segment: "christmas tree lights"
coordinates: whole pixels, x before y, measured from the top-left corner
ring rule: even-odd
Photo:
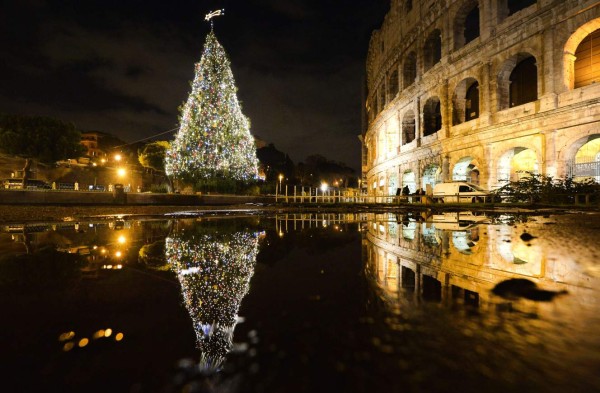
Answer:
[[[254,271],[258,249],[258,233],[243,231],[221,233],[217,231],[210,233],[192,233],[181,231],[166,239],[165,255],[172,270],[176,272],[181,285],[183,301],[193,321],[197,337],[197,345],[201,352],[201,366],[207,369],[218,371],[232,345],[233,332],[237,323],[239,306],[249,289],[249,283]]]
[[[196,64],[195,77],[191,85],[192,89],[187,101],[180,109],[180,126],[176,137],[166,155],[166,171],[169,176],[190,181],[213,178],[244,180],[256,179],[258,175],[258,162],[253,138],[249,130],[250,126],[249,121],[243,114],[237,97],[234,79],[226,52],[211,29],[207,37],[200,62]]]

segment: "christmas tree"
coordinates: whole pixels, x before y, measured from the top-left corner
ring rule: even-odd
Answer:
[[[176,232],[166,240],[165,254],[170,267],[177,274],[182,289],[183,301],[192,319],[197,337],[197,345],[201,352],[201,365],[203,369],[218,371],[232,345],[233,332],[238,321],[237,314],[242,300],[249,289],[249,283],[254,271],[258,249],[259,234],[248,229],[243,230],[217,231],[212,228],[197,227],[193,228],[186,228]]]
[[[224,49],[217,39],[212,28],[206,39],[200,62],[196,64],[195,78],[191,84],[192,89],[187,101],[180,109],[180,127],[172,146],[167,152],[165,166],[167,174],[176,178],[191,181],[218,178],[240,180],[254,180],[258,174],[258,162],[253,138],[249,130],[249,119],[243,115],[237,96],[235,83],[230,64]]]

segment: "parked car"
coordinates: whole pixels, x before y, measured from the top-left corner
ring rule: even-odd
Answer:
[[[492,196],[490,192],[475,184],[466,182],[446,182],[436,184],[433,189],[432,196],[434,201],[442,203],[470,203],[491,201]]]
[[[51,185],[46,182],[42,180],[27,180],[25,184],[25,188],[28,189],[52,189]]]
[[[22,179],[16,178],[9,178],[7,179],[3,179],[2,182],[2,188],[7,189],[21,189],[22,187]]]
[[[2,184],[4,189],[23,189],[23,184],[22,179],[18,178],[12,178],[8,179],[3,179]],[[51,189],[51,185],[44,181],[39,180],[30,179],[26,181],[25,186],[26,189]]]

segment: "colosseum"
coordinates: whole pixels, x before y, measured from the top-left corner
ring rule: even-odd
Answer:
[[[394,195],[398,189],[408,185],[412,193],[419,189],[428,190],[438,182],[466,180],[491,190],[533,172],[557,178],[593,178],[600,182],[600,82],[600,21],[600,1],[593,0],[393,0],[380,30],[372,32],[367,59],[366,128],[360,136],[362,144],[362,187],[369,195],[380,196]]]

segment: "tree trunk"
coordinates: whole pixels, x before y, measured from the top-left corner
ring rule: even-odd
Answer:
[[[23,189],[25,189],[27,180],[29,179],[31,174],[30,170],[32,162],[31,158],[26,158],[25,165],[23,169],[22,186]]]

